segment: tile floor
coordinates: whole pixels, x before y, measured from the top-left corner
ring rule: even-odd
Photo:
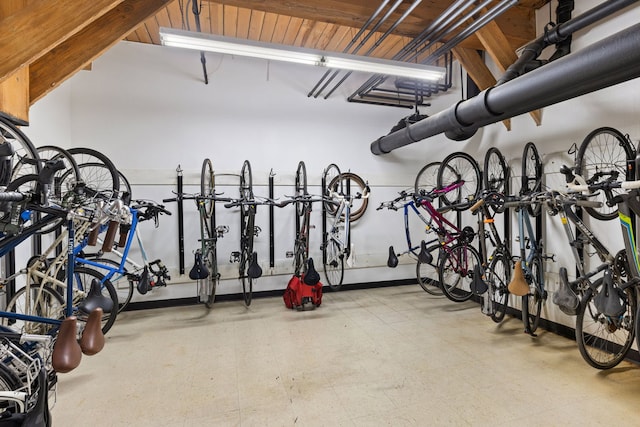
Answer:
[[[508,317],[500,326],[481,314],[475,303],[454,304],[445,299],[429,296],[416,285],[326,293],[321,308],[307,312],[287,311],[280,297],[255,299],[249,310],[239,301],[216,303],[210,313],[201,305],[123,313],[109,334],[105,349],[94,357],[85,357],[77,370],[60,376],[57,401],[53,414],[54,426],[397,426],[555,426],[640,425],[640,367],[626,362],[606,373],[593,369],[581,359],[575,342],[544,331],[536,339],[522,333],[520,320]]]

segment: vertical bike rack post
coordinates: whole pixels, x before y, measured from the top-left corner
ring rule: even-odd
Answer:
[[[179,272],[181,275],[185,273],[185,265],[184,242],[184,227],[183,204],[183,171],[179,164],[176,170],[177,174],[177,189],[178,225],[178,231],[179,237],[178,241],[179,249]]]
[[[351,189],[350,187],[351,181],[349,176],[347,176],[346,183],[346,191],[347,199],[351,205],[352,202],[351,195]],[[345,242],[346,247],[349,254],[350,254],[351,248],[351,232],[347,233],[347,242]],[[346,222],[350,220],[349,219],[345,217],[345,227],[347,226]]]
[[[269,264],[272,269],[275,264],[275,260],[274,229],[274,205],[270,203],[269,208],[269,253],[270,259]],[[274,200],[274,176],[273,169],[271,169],[268,180],[269,190],[269,196],[270,200]]]
[[[322,237],[324,243],[327,235],[327,227],[326,223],[327,219],[326,205],[323,200],[322,204]],[[325,195],[326,183],[326,179],[325,174],[323,172],[321,182],[321,192],[323,196],[327,196]],[[322,254],[323,265],[326,264],[326,252],[323,248]]]

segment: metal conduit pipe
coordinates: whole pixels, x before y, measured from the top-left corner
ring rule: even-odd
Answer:
[[[470,138],[480,127],[570,99],[640,77],[640,23],[630,27],[591,45],[579,51],[566,56],[504,84],[485,90],[475,97],[457,104],[430,117],[374,141],[370,147],[372,153],[378,155],[390,152],[395,149],[444,132],[451,139],[460,140]]]
[[[343,50],[343,53],[348,53],[349,50],[366,29],[381,12],[390,0],[383,0],[376,10],[369,18]],[[318,87],[331,72],[331,70],[327,70],[318,82],[314,87],[307,95],[309,98],[315,92]],[[334,75],[331,79],[335,78],[335,73]]]
[[[496,86],[500,85],[521,75],[528,63],[536,59],[546,47],[560,42],[564,40],[575,32],[584,28],[630,5],[640,0],[609,0],[564,23],[560,24],[528,44],[523,50],[520,57],[510,66],[507,69],[497,82]]]
[[[424,30],[406,46],[401,49],[397,54],[392,57],[393,60],[402,60],[412,52],[418,45],[426,40],[430,37],[443,26],[449,25],[451,21],[461,15],[467,8],[475,3],[475,0],[459,0],[448,8],[430,25]],[[364,92],[369,90],[385,78],[378,75],[374,75],[366,81],[353,93],[347,98],[350,102],[357,96]],[[459,6],[460,8],[456,10]]]
[[[399,25],[403,22],[406,18],[423,0],[414,0],[413,4],[406,10],[378,40],[365,52],[364,56],[367,56],[373,52],[393,31]],[[343,77],[327,94],[324,98],[326,99],[353,73],[349,70]],[[373,33],[377,27],[368,34],[368,37],[364,39],[354,52],[355,53],[358,51]],[[328,85],[325,85],[320,92]]]

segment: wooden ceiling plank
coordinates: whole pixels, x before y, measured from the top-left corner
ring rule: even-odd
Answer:
[[[342,49],[338,49],[343,39],[349,37],[350,41],[350,28],[345,26],[337,26],[335,32],[333,36],[327,45],[325,50],[331,51],[335,51],[342,52]]]
[[[283,15],[279,15],[276,21],[274,32],[271,42],[281,44],[283,43],[291,18],[290,16]]]
[[[266,13],[264,18],[262,32],[261,30],[260,41],[270,42],[273,36],[278,15],[273,13]]]
[[[139,25],[139,23],[153,16],[162,8],[168,4],[170,0],[129,0],[118,5],[112,10],[78,32],[30,65],[30,103],[32,104],[68,78],[101,55]]]
[[[180,4],[178,0],[172,0],[166,7],[167,12],[169,16],[171,23],[171,27],[177,29],[184,29],[184,20],[182,15],[182,11],[180,8]]]
[[[244,39],[248,38],[250,26],[251,16],[251,10],[246,8],[238,8],[237,19],[237,24],[236,37],[242,38]]]
[[[144,21],[145,27],[150,38],[153,44],[159,45],[161,44],[159,34],[159,29],[160,27],[157,20],[156,16],[153,16]]]
[[[123,0],[95,0],[83,3],[82,7],[78,7],[78,0],[59,0],[54,2],[48,1],[37,2],[24,8],[0,21],[3,30],[0,34],[0,81],[4,80],[12,72],[36,60],[80,30],[119,4]]]
[[[223,17],[224,15],[223,35],[231,37],[236,37],[237,32],[238,16],[238,7],[230,6],[225,4]]]
[[[260,36],[265,16],[265,12],[253,10],[251,14],[248,38],[255,41],[260,40]]]
[[[285,36],[281,43],[288,45],[294,45],[297,36],[303,23],[303,19],[301,18],[292,17],[287,28]]]
[[[316,21],[313,26],[311,30],[308,34],[303,46],[307,48],[317,49],[318,43],[322,34],[325,29],[329,23]]]
[[[486,65],[484,61],[477,51],[459,47],[455,47],[452,51],[455,57],[478,87],[482,90],[486,89],[495,85],[496,79]],[[509,131],[511,128],[511,124],[510,119],[507,119],[502,122]]]
[[[212,5],[211,10],[211,28],[212,34],[221,35],[223,34],[224,20],[224,5]]]
[[[303,19],[303,22],[297,35],[295,41],[294,45],[299,47],[303,46],[308,34],[311,30],[313,26],[314,22],[314,21],[306,19]]]
[[[207,2],[202,2],[201,5],[200,19],[201,25],[201,31],[204,33],[212,33],[212,22],[211,15],[213,7],[211,3]]]
[[[333,37],[336,33],[339,26],[334,24],[328,24],[319,39],[317,44],[317,48],[321,50],[327,50],[327,47]]]

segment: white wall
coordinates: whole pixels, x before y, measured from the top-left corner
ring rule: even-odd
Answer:
[[[176,185],[176,169],[179,164],[184,171],[187,192],[198,192],[201,161],[206,157],[211,158],[217,174],[237,174],[245,158],[251,161],[256,195],[266,195],[269,171],[276,173],[276,196],[291,194],[295,169],[299,160],[306,162],[311,190],[317,192],[322,169],[333,162],[362,176],[373,186],[369,211],[352,229],[357,256],[356,268],[345,271],[345,283],[411,278],[415,269],[410,262],[394,270],[386,268],[387,247],[393,243],[399,250],[405,242],[400,212],[374,211],[381,201],[392,199],[399,190],[412,186],[417,172],[426,163],[443,159],[451,151],[467,151],[481,162],[488,147],[497,145],[510,162],[515,176],[519,173],[523,145],[534,140],[546,164],[547,182],[555,182],[560,164],[574,159],[565,152],[597,126],[613,126],[631,135],[635,142],[640,138],[639,81],[632,81],[544,109],[542,126],[537,126],[527,114],[513,118],[510,132],[500,123],[484,127],[469,141],[453,142],[440,135],[377,157],[369,152],[370,143],[387,132],[401,118],[412,110],[349,103],[344,100],[361,81],[353,79],[328,100],[307,98],[308,93],[325,71],[308,67],[208,54],[209,85],[204,85],[198,54],[194,52],[123,42],[94,62],[91,72],[82,71],[33,107],[30,126],[26,131],[37,145],[50,144],[93,147],[109,155],[134,186],[134,197],[159,200],[170,196]],[[268,209],[259,210],[258,221],[263,230],[256,242],[265,275],[258,283],[258,289],[284,289],[291,273],[291,262],[284,254],[293,247],[293,210],[276,211],[276,269],[268,270]],[[161,258],[172,268],[174,285],[144,298],[169,298],[195,295],[195,288],[186,276],[177,276],[177,218],[162,218],[160,228],[142,224],[148,253]],[[236,266],[227,263],[228,254],[238,248],[237,212],[220,209],[218,223],[230,225],[231,232],[220,241],[218,255],[222,268],[223,282],[219,293],[239,293]],[[602,24],[574,35],[574,51],[639,21],[640,8],[633,7]],[[192,262],[191,251],[197,247],[197,216],[194,206],[185,204],[187,272]],[[421,110],[429,115],[448,107],[461,99],[457,80],[449,93],[433,99],[432,106]],[[547,221],[547,251],[566,252],[568,248],[552,219]],[[312,239],[312,255],[319,261],[320,222],[317,208]],[[227,195],[236,195],[236,177],[220,176],[219,182]],[[574,17],[600,2],[595,0],[577,1]],[[552,291],[556,285],[553,273],[571,261],[564,259],[549,265]],[[540,24],[546,23],[549,11],[540,11]],[[612,247],[622,244],[614,229]],[[548,316],[563,321],[551,306]],[[420,227],[414,226],[414,240],[419,238]]]

